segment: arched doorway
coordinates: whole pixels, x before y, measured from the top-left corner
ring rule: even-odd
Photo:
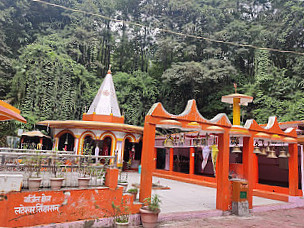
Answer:
[[[111,155],[112,147],[112,141],[111,137],[105,137],[102,144],[102,148],[101,155],[106,156],[107,156]]]
[[[130,152],[132,149],[132,144],[128,138],[126,139],[125,140],[124,151],[123,158],[123,162],[129,162],[130,156]]]
[[[92,153],[94,145],[94,141],[92,137],[93,136],[88,135],[86,136],[85,137],[83,143],[83,154],[86,155],[91,155],[94,153]]]
[[[58,146],[58,150],[60,151],[64,150],[69,151],[73,151],[74,147],[74,136],[70,133],[64,133],[64,134],[60,136]]]

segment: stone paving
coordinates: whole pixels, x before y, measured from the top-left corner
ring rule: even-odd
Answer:
[[[180,227],[184,228],[197,227],[220,228],[224,227],[235,228],[244,227],[248,228],[259,227],[275,228],[280,227],[280,228],[299,227],[304,227],[304,207],[300,207],[302,208],[298,208],[283,210],[279,210],[263,212],[256,213],[250,214],[251,215],[246,217],[230,216],[222,216],[214,217],[199,219],[183,220],[179,221],[161,222],[158,227]]]
[[[280,207],[283,208],[288,208],[289,204],[284,202],[258,197],[253,197],[253,204],[257,209],[261,206],[267,210],[270,208],[274,208],[275,210],[250,213],[250,215],[245,217],[241,217],[229,215],[223,216],[221,211],[215,210],[216,200],[216,189],[167,179],[157,177],[153,177],[153,183],[157,183],[164,186],[169,186],[171,190],[153,190],[151,194],[155,193],[159,195],[162,201],[161,212],[159,219],[159,227],[179,227],[183,228],[198,227],[219,228],[224,227],[235,228],[244,227],[248,228],[259,227],[275,228],[300,227],[304,227],[304,207],[302,207],[291,209],[283,209],[277,210]],[[140,174],[130,172],[128,175],[129,188],[131,188],[132,183],[140,183]]]

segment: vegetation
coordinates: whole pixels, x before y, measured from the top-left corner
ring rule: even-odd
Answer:
[[[130,190],[129,188],[127,192],[130,193],[138,193],[138,189],[136,188],[131,188]]]
[[[127,204],[127,200],[123,200],[123,197],[119,205],[115,205],[113,201],[112,202],[112,208],[114,212],[114,221],[118,223],[128,223],[129,219],[130,212],[129,208]]]
[[[185,108],[187,100],[196,98],[199,110],[205,118],[211,118],[220,112],[231,113],[231,107],[220,102],[221,95],[233,93],[233,83],[238,83],[238,92],[254,96],[254,102],[242,111],[243,122],[248,118],[254,118],[260,123],[265,123],[269,115],[276,115],[280,121],[304,119],[304,59],[303,55],[250,48],[198,38],[177,35],[180,33],[224,41],[303,53],[304,1],[262,0],[255,1],[219,0],[194,0],[190,1],[172,0],[143,1],[135,0],[95,0],[71,1],[50,0],[46,1],[95,14],[85,14],[81,12],[71,11],[29,0],[18,1],[12,0],[2,0],[0,4],[0,99],[4,99],[20,109],[30,124],[0,123],[1,134],[12,134],[18,127],[32,129],[35,122],[47,119],[80,119],[91,103],[111,63],[119,103],[128,124],[143,125],[145,115],[153,103],[160,101],[169,112],[178,114]],[[118,22],[95,15],[99,15],[124,21]],[[169,29],[175,33],[163,32]],[[143,26],[127,23],[130,21]]]
[[[149,197],[145,199],[144,198],[144,203],[145,209],[147,209],[153,212],[158,212],[160,208],[160,205],[161,201],[158,196],[157,194],[153,195],[152,197],[153,198]]]

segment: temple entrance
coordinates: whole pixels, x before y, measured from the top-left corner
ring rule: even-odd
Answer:
[[[135,145],[135,161],[138,161],[139,164],[137,165],[140,165],[142,152],[142,140],[140,140],[138,144],[137,142]]]
[[[74,139],[73,135],[69,133],[64,133],[66,134],[61,135],[59,139],[58,148],[59,151],[64,151],[62,150],[69,151],[73,151],[74,149]]]
[[[105,137],[102,144],[102,149],[100,153],[99,154],[103,156],[109,156],[111,155],[112,143],[112,139],[109,137]]]
[[[136,171],[141,163],[142,141],[136,143],[132,142],[129,138],[126,138],[125,140],[123,158],[123,170],[129,170],[131,169]]]
[[[124,150],[123,157],[123,170],[129,170],[131,167],[132,160],[134,160],[135,156],[135,145],[134,147],[133,142],[132,144],[128,138],[126,139],[125,140]]]
[[[88,135],[84,138],[83,147],[83,154],[86,155],[93,155],[94,140],[93,139],[90,135]]]

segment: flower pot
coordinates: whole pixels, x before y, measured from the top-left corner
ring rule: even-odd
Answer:
[[[144,228],[153,228],[157,226],[158,222],[158,216],[160,212],[159,208],[158,210],[154,212],[149,210],[144,207],[142,208],[140,208],[140,212],[141,216],[142,224]]]
[[[127,222],[123,222],[125,223],[115,221],[115,227],[120,228],[124,228],[129,226],[129,221]]]
[[[87,177],[79,177],[78,180],[78,184],[79,188],[84,189],[84,188],[88,188],[89,184],[91,178]]]
[[[57,190],[61,190],[59,189],[63,186],[62,185],[64,178],[50,178],[50,181],[51,189],[55,191]]]
[[[38,191],[42,180],[41,178],[29,178],[28,181],[29,190],[32,191]]]
[[[128,185],[128,183],[126,182],[121,183],[123,182],[119,182],[118,185],[123,186],[123,192],[126,192]]]

